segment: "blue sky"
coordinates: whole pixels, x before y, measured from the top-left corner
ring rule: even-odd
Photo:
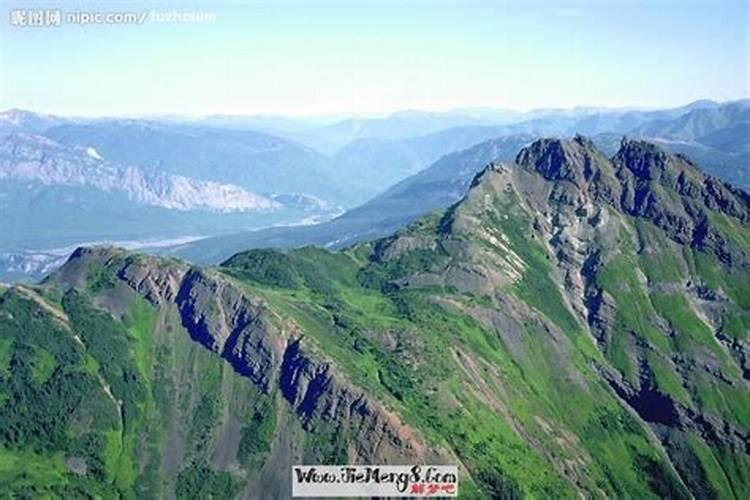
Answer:
[[[4,21],[0,25],[0,108],[19,107],[43,112],[92,116],[120,114],[271,114],[378,113],[409,109],[441,110],[474,105],[523,109],[546,107],[607,106],[655,107],[677,105],[701,98],[731,100],[750,96],[750,11],[747,1],[593,1],[385,0],[160,2],[151,0],[78,2],[5,0],[2,4]],[[55,5],[63,10],[208,12],[216,15],[215,22],[187,24],[102,25],[20,28],[9,25],[10,10]]]

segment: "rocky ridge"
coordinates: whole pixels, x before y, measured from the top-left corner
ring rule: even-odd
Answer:
[[[399,417],[346,379],[294,322],[279,317],[261,300],[250,295],[230,278],[216,272],[193,267],[181,261],[167,261],[143,255],[134,255],[108,246],[77,249],[64,266],[45,282],[67,289],[85,286],[89,270],[102,266],[113,272],[122,283],[143,297],[156,308],[176,308],[182,325],[192,339],[229,362],[235,371],[252,382],[261,391],[267,394],[279,391],[304,426],[312,426],[315,421],[322,421],[339,428],[349,428],[355,444],[350,459],[362,463],[377,463],[385,460],[406,463],[429,459],[446,460],[447,451],[429,447],[418,431],[404,424]]]

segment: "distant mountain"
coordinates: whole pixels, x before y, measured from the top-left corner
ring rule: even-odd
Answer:
[[[737,186],[746,190],[750,190],[750,165],[748,155],[730,153],[723,149],[717,149],[706,144],[693,141],[652,137],[647,140],[660,145],[670,151],[684,155],[699,163],[702,169],[707,173],[718,177]],[[592,137],[592,138],[601,149],[613,154],[618,148],[623,135],[617,134],[600,134]],[[743,148],[742,144],[748,142],[745,138],[737,136],[733,138],[726,138],[733,143],[726,146],[730,149],[735,148]]]
[[[23,133],[43,135],[60,144],[82,148],[93,148],[103,159],[117,164],[134,166],[147,171],[164,172],[203,180],[237,185],[247,190],[267,196],[278,195],[309,195],[324,200],[332,206],[355,206],[377,193],[373,188],[357,190],[345,182],[346,173],[342,173],[333,160],[307,147],[273,135],[241,127],[237,129],[221,125],[223,118],[215,117],[198,121],[175,117],[149,120],[126,118],[84,119],[62,118],[15,109],[0,113],[0,138],[15,133]],[[251,122],[298,123],[290,119],[254,117]]]
[[[656,121],[668,121],[682,116],[694,110],[703,109],[711,109],[724,105],[710,100],[701,100],[683,106],[672,108],[651,110],[607,108],[582,108],[537,110],[530,112],[521,119],[508,123],[504,133],[527,133],[539,136],[547,135],[570,136],[580,133],[591,135],[606,133],[621,134],[627,134],[648,123]]]
[[[585,137],[539,140],[518,151],[515,162],[491,163],[474,176],[464,197],[447,209],[424,216],[397,233],[335,253],[317,248],[244,251],[213,268],[109,247],[79,248],[63,266],[38,285],[0,287],[0,447],[5,466],[3,488],[8,497],[201,498],[290,498],[289,470],[293,464],[456,464],[461,497],[480,500],[532,498],[745,498],[750,486],[750,359],[747,344],[750,320],[750,195],[700,171],[694,163],[648,142],[625,138],[610,159]]]
[[[357,192],[346,185],[343,176],[337,175],[336,168],[328,158],[308,148],[271,135],[250,131],[200,127],[190,125],[152,122],[140,120],[112,120],[108,119],[82,124],[67,124],[47,130],[45,135],[62,144],[94,148],[103,158],[121,164],[134,165],[147,170],[161,171],[203,180],[234,184],[253,192],[265,195],[289,193],[303,193],[323,198],[333,205],[351,206],[366,199],[367,193]]]
[[[4,222],[0,237],[0,279],[36,279],[61,259],[60,253],[75,243],[107,241],[134,241],[136,246],[149,248],[150,242],[179,241],[282,224],[313,224],[342,213],[342,206],[357,204],[376,192],[358,192],[347,184],[329,159],[303,146],[265,134],[132,119],[65,119],[12,109],[0,114],[0,199],[0,213]]]
[[[318,222],[339,214],[341,209],[323,199],[303,193],[280,193],[265,197],[234,184],[198,179],[157,169],[118,163],[103,157],[96,148],[60,144],[49,137],[22,132],[15,132],[0,138],[0,210],[4,227],[0,234],[0,279],[32,279],[49,270],[52,263],[60,263],[62,249],[81,242],[140,240],[139,246],[148,247],[147,241],[175,240],[182,241],[244,229],[249,230],[281,223],[293,224]]]
[[[750,99],[720,104],[710,101],[700,101],[684,108],[686,112],[682,114],[655,112],[660,118],[646,122],[631,130],[624,131],[628,136],[642,138],[659,144],[671,151],[681,153],[697,161],[706,172],[745,189],[750,189],[750,128]],[[622,130],[618,133],[600,133],[594,137],[595,142],[606,151],[613,152],[618,148]]]
[[[736,127],[746,127],[750,122],[750,99],[709,106],[694,107],[684,114],[670,119],[660,119],[649,121],[630,132],[634,135],[702,142],[710,136],[720,135]],[[745,146],[750,140],[745,136],[744,140]],[[724,149],[728,152],[737,152],[732,149]],[[735,145],[729,142],[729,146]]]
[[[37,133],[42,133],[52,127],[65,123],[65,119],[50,115],[41,114],[19,109],[10,109],[0,113],[0,137],[12,133],[22,132]]]
[[[146,238],[179,239],[221,235],[218,240],[190,243],[176,250],[203,262],[216,262],[245,247],[317,244],[336,248],[389,233],[432,209],[447,207],[463,195],[472,176],[482,164],[494,159],[510,160],[514,150],[541,135],[571,136],[586,131],[601,149],[612,155],[618,149],[623,135],[645,138],[699,162],[705,171],[746,189],[750,188],[750,145],[747,116],[748,100],[726,103],[699,101],[678,108],[659,110],[629,110],[588,108],[540,110],[524,113],[479,108],[445,113],[403,112],[389,117],[352,119],[324,126],[314,119],[304,122],[279,117],[213,117],[197,122],[174,117],[157,120],[127,119],[84,120],[52,117],[16,110],[0,114],[0,123],[12,124],[7,134],[42,134],[88,161],[114,165],[115,170],[79,186],[42,184],[24,185],[20,179],[0,181],[0,199],[21,208],[7,214],[25,222],[6,232],[7,242],[14,247],[0,246],[0,278],[4,269],[47,269],[48,257],[76,242],[131,240],[140,229]],[[328,134],[335,140],[342,130],[354,131],[352,136],[378,135],[383,137],[354,139],[334,156],[326,156],[290,140],[248,129],[255,126],[287,128],[286,137],[299,132]],[[497,159],[478,153],[470,169],[456,167],[463,161],[451,154],[497,138],[509,147],[499,146]],[[51,229],[57,206],[69,207],[68,238],[48,237],[65,233]],[[247,196],[256,196],[284,206],[281,210],[247,212],[254,202]],[[46,243],[23,246],[30,242],[22,227],[41,227],[37,239]],[[115,217],[104,194],[108,192],[129,217]],[[345,207],[352,210],[333,222],[311,226],[341,213]],[[402,138],[389,138],[435,129],[439,131]],[[99,191],[96,184],[115,186],[115,191]],[[167,212],[171,209],[188,209],[182,217]],[[168,207],[162,215],[150,214],[159,207]],[[236,211],[220,213],[222,204]],[[444,172],[438,180],[430,178],[439,171]],[[110,227],[117,233],[109,235],[103,229]],[[294,227],[268,227],[293,223]],[[438,170],[427,167],[440,162]]]
[[[507,130],[503,127],[491,126],[465,126],[451,128],[425,135],[400,140],[380,139],[358,139],[343,147],[334,157],[334,161],[343,168],[354,173],[350,182],[354,185],[377,186],[379,193],[407,177],[420,171],[447,154],[468,148],[484,141],[506,135]]]
[[[235,185],[208,181],[201,181],[180,175],[169,174],[163,171],[148,171],[132,166],[121,166],[103,160],[96,149],[90,147],[86,149],[64,146],[44,136],[21,134],[13,134],[0,141],[0,180],[33,181],[44,185],[81,186],[91,187],[108,192],[123,192],[130,200],[148,205],[184,211],[202,209],[221,212],[273,210],[281,206],[272,200],[245,190]]]
[[[468,126],[493,126],[510,122],[524,114],[516,112],[501,110],[476,110],[437,112],[431,112],[410,110],[391,114],[385,117],[373,118],[351,118],[332,124],[290,136],[299,141],[325,153],[334,154],[346,145],[362,139],[375,139],[393,141],[427,135],[453,128]]]
[[[312,244],[335,248],[342,248],[355,242],[376,238],[405,226],[417,217],[435,209],[444,208],[455,202],[464,195],[472,178],[481,167],[491,161],[510,161],[518,149],[532,141],[537,135],[523,133],[503,136],[445,156],[427,168],[403,180],[360,207],[354,208],[337,219],[313,226],[298,228],[274,228],[240,234],[222,236],[188,244],[175,249],[176,253],[200,262],[218,262],[243,248],[270,247],[291,247]],[[360,146],[343,149],[340,156],[358,157],[361,164],[375,165],[381,163],[370,159],[399,152],[389,160],[394,164],[417,164],[417,158],[427,159],[447,143],[450,148],[462,143],[471,143],[485,135],[508,133],[508,129],[535,130],[542,121],[506,127],[468,127],[452,129],[422,137],[398,141],[395,147],[393,141],[361,141]],[[695,142],[652,138],[653,141],[674,152],[683,154],[702,163],[706,172],[734,183],[742,188],[750,188],[750,163],[744,161],[743,156],[727,152],[748,147],[749,138],[736,133],[726,133],[727,151],[720,150]],[[720,105],[711,101],[701,101],[677,110],[647,112],[649,116],[677,116],[676,120],[680,120],[680,113],[722,113],[721,109],[744,106],[743,102]],[[615,133],[600,133],[592,138],[598,147],[612,155],[619,149],[622,136]],[[543,126],[565,131],[580,125],[580,118],[563,118],[564,123],[554,121]],[[728,115],[738,118],[745,115],[729,110]],[[637,121],[644,120],[639,111]],[[593,120],[590,115],[583,120]],[[388,177],[386,168],[383,177]],[[635,122],[628,120],[629,126]]]
[[[289,117],[273,115],[213,115],[193,121],[193,125],[241,130],[250,130],[262,132],[277,136],[284,137],[288,134],[293,137],[293,134],[308,131],[337,122],[337,119],[329,117]]]
[[[618,140],[623,134],[658,141],[672,150],[686,153],[698,159],[708,172],[741,186],[750,186],[749,162],[742,155],[750,151],[750,141],[745,133],[748,121],[746,116],[747,102],[740,101],[720,104],[712,101],[697,101],[688,105],[671,109],[650,111],[605,109],[542,110],[521,114],[501,116],[507,119],[515,115],[515,121],[496,119],[501,124],[489,125],[460,125],[460,118],[455,122],[457,126],[424,135],[397,140],[381,138],[356,139],[340,149],[333,158],[341,168],[357,172],[350,181],[354,185],[388,187],[409,175],[417,172],[446,154],[475,145],[492,138],[511,135],[524,134],[536,136],[573,136],[578,133],[593,136],[610,135]],[[705,131],[712,130],[714,135],[686,140],[685,134],[679,135],[664,129],[671,127],[676,130],[686,127],[698,120],[703,120]],[[487,115],[476,116],[476,122],[490,121]],[[447,121],[451,115],[445,115]]]

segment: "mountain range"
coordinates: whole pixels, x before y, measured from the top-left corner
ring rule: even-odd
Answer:
[[[704,172],[690,159],[643,140],[623,139],[612,156],[600,150],[592,140],[579,136],[570,139],[537,139],[510,156],[510,141],[474,149],[476,161],[493,154],[516,157],[514,161],[488,161],[472,178],[456,203],[421,217],[393,234],[334,252],[311,246],[288,251],[261,249],[239,252],[214,268],[110,247],[79,248],[61,268],[37,285],[15,285],[0,292],[0,477],[11,496],[288,498],[290,469],[296,463],[441,463],[458,465],[462,498],[613,498],[744,498],[750,486],[750,399],[747,343],[750,330],[750,195]],[[461,153],[467,172],[475,168],[470,154]]]
[[[171,253],[214,264],[240,250],[255,247],[315,244],[339,248],[358,241],[384,236],[433,209],[445,208],[463,196],[474,174],[492,159],[513,160],[517,149],[546,134],[569,138],[583,131],[607,154],[615,153],[623,135],[647,139],[696,160],[706,172],[748,189],[748,102],[744,100],[725,103],[699,101],[675,109],[645,110],[583,108],[521,112],[478,108],[439,113],[411,111],[381,117],[311,118],[216,116],[198,120],[179,117],[124,118],[83,118],[50,116],[17,109],[0,113],[0,149],[3,153],[0,178],[0,206],[7,226],[0,237],[0,280],[37,280],[62,261],[61,253],[77,245],[98,242],[135,242],[134,246]]]
[[[221,236],[177,246],[172,252],[200,262],[219,262],[244,248],[259,247],[292,247],[312,244],[335,248],[342,248],[355,242],[384,236],[432,210],[445,208],[459,200],[465,193],[474,175],[490,160],[511,161],[521,147],[532,142],[537,134],[524,132],[518,133],[500,132],[496,127],[471,127],[450,130],[427,136],[401,141],[395,149],[384,149],[401,155],[405,149],[418,156],[418,151],[437,151],[437,147],[429,145],[434,137],[436,144],[446,144],[445,135],[458,140],[469,137],[466,143],[501,134],[499,138],[487,140],[468,148],[447,153],[428,167],[406,178],[364,204],[348,211],[334,220],[303,228],[274,228]],[[680,109],[686,114],[675,111],[649,112],[644,115],[663,117],[660,126],[673,131],[681,129],[674,122],[691,122],[702,119],[712,122],[704,128],[713,131],[708,134],[717,136],[725,133],[732,146],[718,149],[687,139],[688,133],[683,131],[680,135],[658,134],[653,124],[650,132],[658,136],[649,140],[670,150],[700,160],[702,169],[746,189],[749,181],[747,149],[750,145],[748,137],[734,132],[750,121],[748,100],[720,106],[710,101],[701,101]],[[629,112],[605,127],[602,117],[577,118],[570,124],[550,128],[567,134],[576,128],[600,130],[624,129],[646,120],[643,113]],[[622,136],[613,132],[601,132],[592,137],[598,148],[610,155],[618,150]],[[644,135],[650,131],[638,129],[633,136]],[[385,163],[398,164],[397,157],[390,157]],[[448,143],[447,151],[456,147],[456,143]],[[514,129],[527,130],[526,126],[515,126]]]
[[[520,134],[487,141],[467,149],[448,154],[427,168],[401,181],[373,199],[330,221],[303,227],[279,227],[241,233],[225,235],[177,246],[166,250],[196,262],[207,263],[221,262],[233,254],[247,248],[268,247],[283,248],[313,245],[336,249],[344,248],[360,241],[370,240],[385,236],[405,226],[419,217],[437,209],[444,209],[464,196],[474,176],[488,163],[493,160],[512,161],[520,148],[532,142],[534,137],[530,135]]]
[[[38,182],[45,185],[86,186],[107,192],[120,191],[137,203],[183,211],[195,209],[204,209],[222,212],[271,210],[279,207],[272,200],[247,191],[236,185],[219,183],[214,181],[202,181],[162,171],[145,171],[139,167],[113,165],[105,161],[94,147],[89,147],[85,149],[65,146],[43,136],[17,134],[6,138],[0,150],[0,179]]]

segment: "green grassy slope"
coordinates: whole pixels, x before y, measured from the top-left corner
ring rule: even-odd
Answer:
[[[721,203],[697,196],[687,182],[705,182],[675,158],[667,158],[662,176],[628,181],[629,173],[577,140],[543,145],[532,165],[519,156],[521,167],[491,167],[476,180],[466,199],[445,212],[429,215],[391,237],[335,253],[310,247],[290,251],[254,250],[236,255],[216,269],[201,269],[176,261],[105,249],[78,252],[62,270],[37,288],[12,287],[0,295],[0,488],[17,496],[59,496],[218,498],[259,495],[286,498],[290,463],[401,462],[436,460],[460,464],[462,498],[744,498],[750,489],[750,408],[746,346],[750,322],[747,207],[727,193]],[[638,192],[634,206],[622,207],[630,185]],[[701,221],[688,241],[683,237],[693,215]],[[658,200],[641,211],[639,197]]]

